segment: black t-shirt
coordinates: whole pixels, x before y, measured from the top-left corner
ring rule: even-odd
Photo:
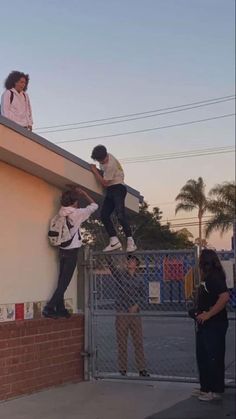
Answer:
[[[205,282],[202,282],[199,289],[197,307],[198,312],[209,311],[211,307],[215,305],[218,299],[220,294],[228,291],[225,278],[221,273],[217,273],[209,275],[205,278]],[[209,320],[210,322],[215,321],[227,321],[227,314],[226,307],[218,313]]]

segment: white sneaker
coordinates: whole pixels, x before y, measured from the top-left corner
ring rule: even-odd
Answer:
[[[127,251],[128,253],[133,252],[137,250],[137,246],[136,246],[134,241],[133,238],[128,238],[127,241]]]
[[[103,249],[103,252],[109,252],[122,249],[122,246],[119,240],[117,238],[117,242],[110,242],[108,246]]]
[[[200,395],[207,394],[205,393],[199,389],[197,388],[193,390],[191,394],[192,397],[199,397]]]
[[[211,392],[207,392],[209,393],[204,393],[199,396],[198,399],[198,400],[202,401],[209,402],[213,400],[214,400],[213,395],[213,393]]]

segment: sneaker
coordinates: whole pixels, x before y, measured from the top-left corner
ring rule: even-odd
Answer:
[[[204,393],[199,396],[198,399],[198,400],[206,402],[209,402],[213,400],[213,393],[211,392],[207,392],[209,393]]]
[[[121,370],[119,371],[122,376],[127,376],[127,371],[125,370]]]
[[[58,317],[70,318],[72,316],[70,312],[66,309],[58,311],[56,313]]]
[[[214,393],[213,391],[212,396],[213,394],[213,400],[217,401],[221,401],[223,398],[221,393]]]
[[[150,375],[146,370],[142,370],[140,371],[139,372],[139,376],[142,377],[150,377]]]
[[[128,238],[127,243],[127,251],[128,253],[133,252],[137,250],[137,246],[136,246],[134,241],[133,238]]]
[[[200,395],[207,394],[205,392],[201,391],[201,390],[196,388],[196,389],[193,390],[191,394],[192,397],[199,397]]]
[[[119,250],[123,247],[122,246],[119,240],[117,238],[117,242],[110,242],[108,246],[102,250],[104,251],[102,252],[109,252],[117,250]]]
[[[57,319],[58,317],[58,316],[55,310],[50,308],[44,307],[44,308],[42,312],[43,317],[48,318]]]

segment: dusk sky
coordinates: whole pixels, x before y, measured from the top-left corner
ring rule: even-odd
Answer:
[[[11,70],[20,70],[30,74],[29,94],[31,99],[34,118],[34,128],[75,123],[166,108],[235,94],[234,74],[234,0],[66,0],[29,0],[8,2],[0,0],[1,9],[0,42],[1,57],[0,76],[3,86],[4,80]],[[234,116],[186,125],[95,140],[73,141],[94,137],[167,126],[225,115],[234,114],[234,102],[231,100],[209,106],[111,125],[77,129],[41,134],[52,142],[67,141],[60,146],[89,162],[92,148],[99,143],[106,145],[110,152],[120,159],[152,156],[196,150],[234,146]],[[163,213],[163,220],[175,218],[175,197],[188,179],[202,176],[207,186],[207,191],[216,184],[234,179],[234,153],[223,154],[144,162],[124,164],[127,183],[140,191],[151,206],[159,206]],[[230,248],[230,233],[222,237],[215,233],[208,241],[219,248]],[[181,218],[195,217],[197,213],[178,213],[175,223]],[[197,228],[189,228],[193,233],[197,238]]]

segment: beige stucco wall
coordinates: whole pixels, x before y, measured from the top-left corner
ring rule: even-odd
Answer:
[[[0,255],[1,259],[0,268],[0,304],[36,301],[43,301],[48,299],[56,285],[57,279],[57,251],[49,246],[47,239],[48,221],[56,212],[60,190],[41,179],[0,161]],[[73,298],[73,303],[75,309],[76,307],[77,297],[76,274],[75,274],[69,287],[66,294],[66,298]]]
[[[0,160],[26,171],[40,178],[53,185],[62,188],[68,183],[76,183],[94,193],[101,196],[103,192],[101,187],[95,178],[91,171],[70,160],[38,143],[29,139],[21,133],[10,129],[0,123]],[[137,212],[139,211],[139,198],[128,192],[126,202],[126,207],[130,210]]]
[[[95,179],[88,164],[50,143],[46,140],[34,134],[28,132],[22,128],[0,116],[0,304],[46,301],[51,295],[56,286],[58,269],[57,256],[57,250],[50,247],[47,240],[48,222],[58,209],[59,196],[66,184],[72,182],[86,188],[100,204],[102,200],[102,188]],[[138,213],[139,205],[139,193],[130,189],[126,201],[126,208]],[[66,298],[73,298],[73,305],[75,310],[77,305],[77,295],[76,272],[66,294]]]

